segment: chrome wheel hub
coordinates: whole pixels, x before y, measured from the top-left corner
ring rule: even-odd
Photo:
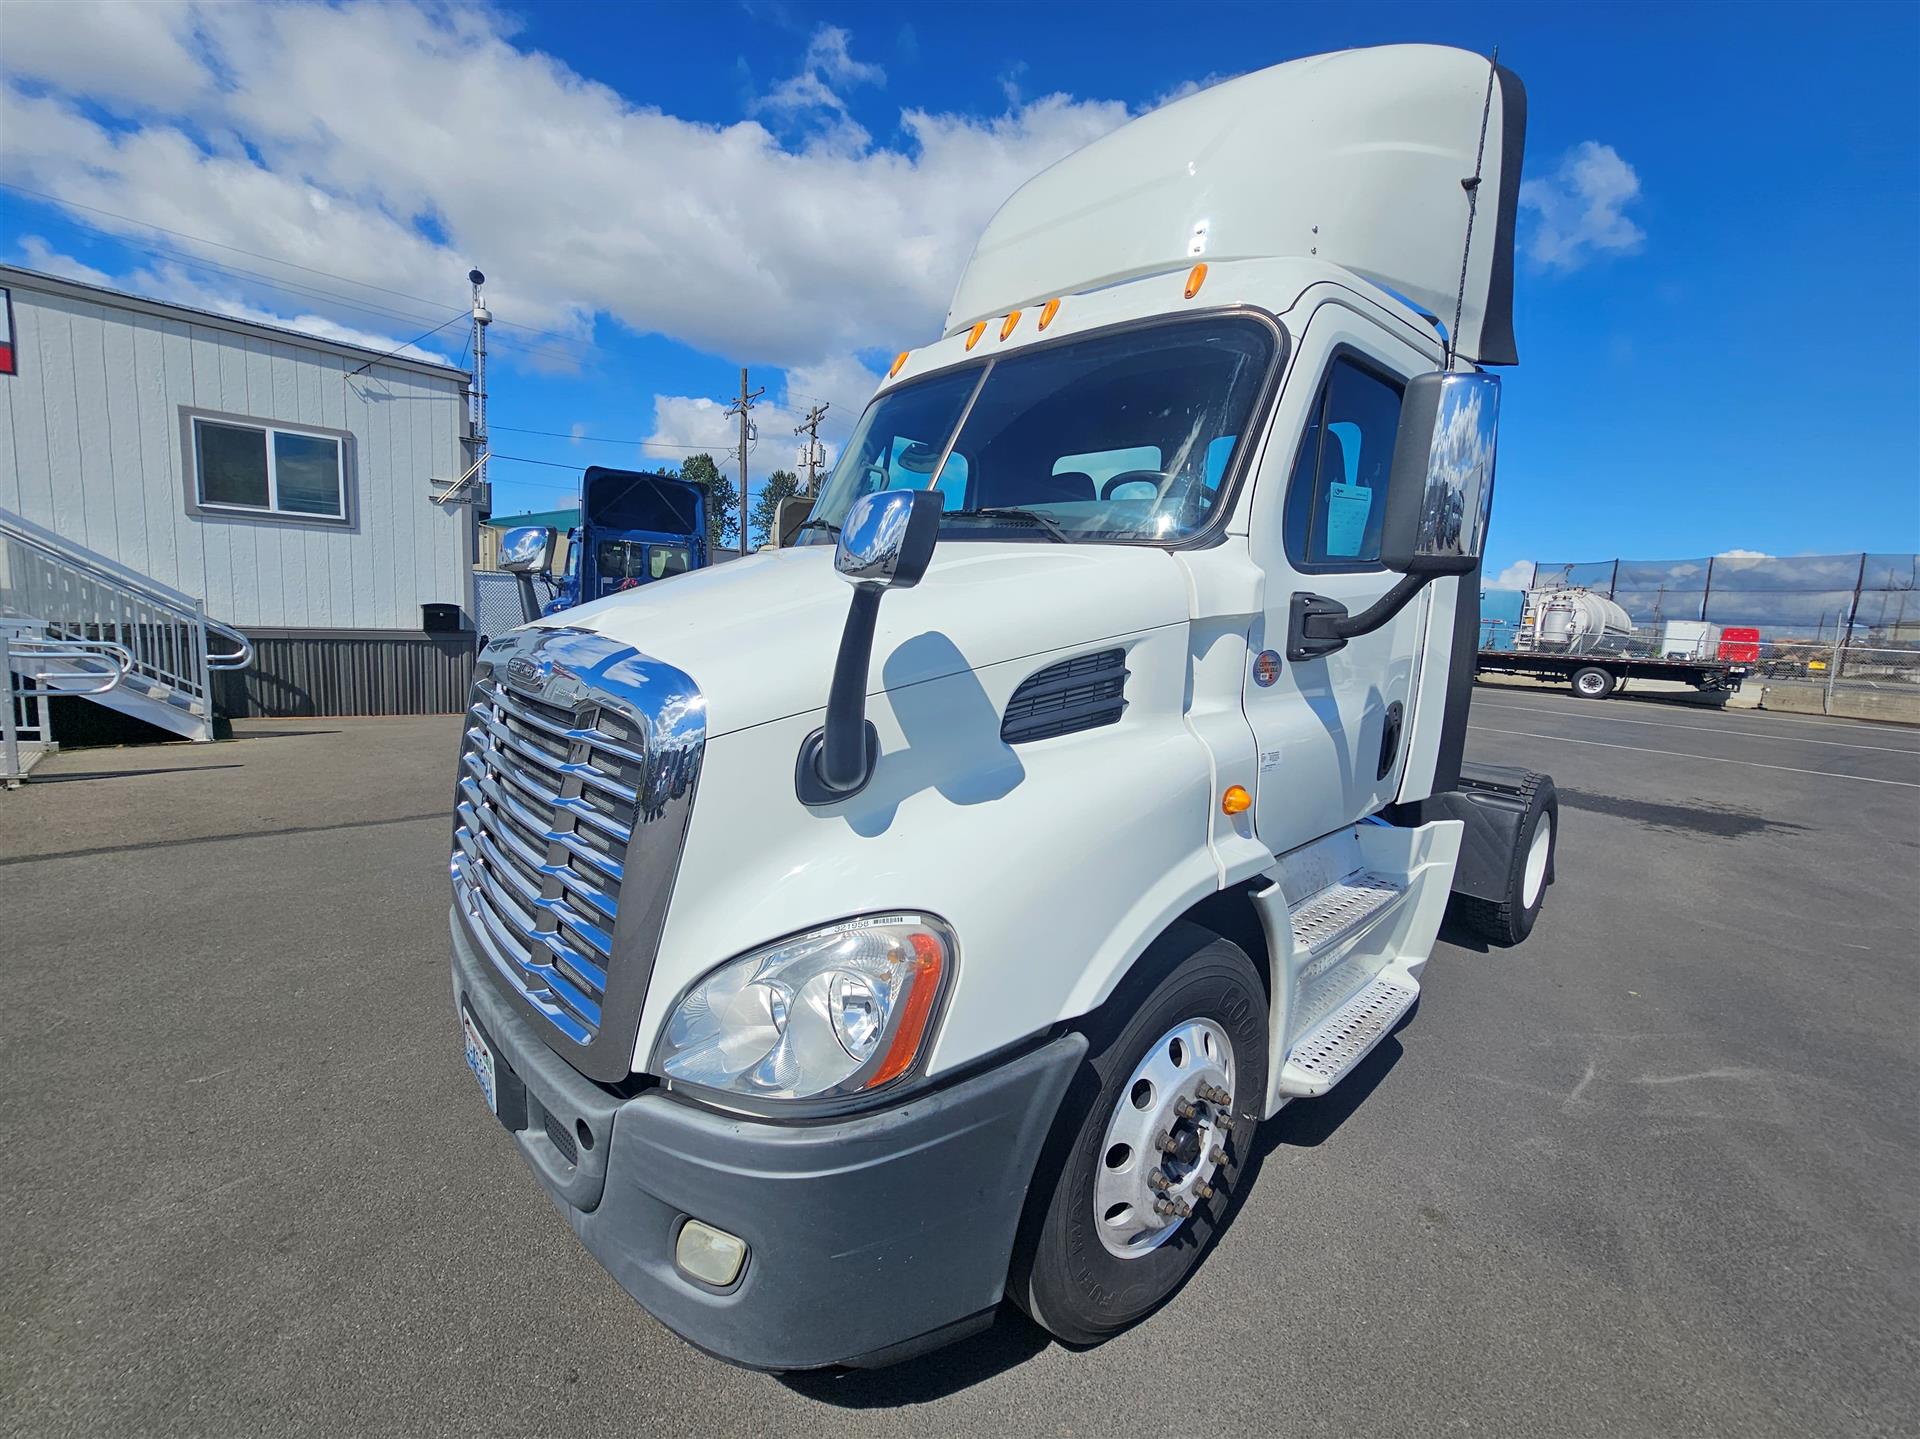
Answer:
[[[1213,1198],[1212,1182],[1227,1157],[1236,1074],[1232,1046],[1224,1030],[1211,1020],[1194,1018],[1174,1026],[1147,1051],[1127,1081],[1107,1127],[1096,1169],[1093,1197],[1095,1229],[1107,1250],[1120,1258],[1133,1258],[1152,1251],[1176,1233],[1195,1208]]]

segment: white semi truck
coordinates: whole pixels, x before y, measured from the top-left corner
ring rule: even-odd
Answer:
[[[1511,73],[1451,48],[1399,46],[1305,59],[1235,79],[1131,122],[1028,182],[992,219],[959,283],[943,337],[896,360],[817,497],[799,544],[576,608],[493,640],[478,660],[459,770],[451,865],[453,987],[468,1061],[492,1110],[587,1248],[645,1308],[705,1351],[767,1370],[896,1362],[988,1324],[1005,1297],[1068,1343],[1094,1343],[1143,1318],[1180,1286],[1240,1199],[1258,1124],[1337,1085],[1412,1009],[1445,911],[1501,944],[1527,935],[1552,875],[1557,806],[1544,775],[1462,766],[1499,390],[1485,366],[1512,363],[1512,253],[1525,98]]]

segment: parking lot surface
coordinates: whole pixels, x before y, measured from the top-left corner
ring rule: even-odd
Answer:
[[[14,1434],[1192,1434],[1830,1435],[1911,1432],[1920,1409],[1920,1062],[1915,960],[1920,917],[1920,733],[1895,727],[1489,689],[1477,693],[1470,756],[1552,771],[1564,806],[1558,881],[1531,941],[1511,952],[1442,943],[1414,1020],[1329,1098],[1297,1103],[1261,1133],[1262,1172],[1237,1220],[1189,1285],[1150,1321],[1091,1353],[1063,1350],[1011,1312],[985,1336],[887,1372],[782,1379],[736,1370],[693,1351],[636,1309],[580,1248],[484,1108],[462,1060],[447,978],[445,866],[455,719],[252,722],[231,743],[63,753],[0,804],[0,1039],[8,1101],[0,1112],[0,1430]]]

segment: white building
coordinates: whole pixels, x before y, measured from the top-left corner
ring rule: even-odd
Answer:
[[[466,372],[1,265],[0,311],[11,311],[12,370],[0,363],[0,520],[8,512],[141,576],[204,602],[207,615],[242,630],[255,644],[255,663],[242,675],[226,676],[216,702],[228,713],[407,713],[462,709],[472,650],[474,509],[434,501],[469,465]]]

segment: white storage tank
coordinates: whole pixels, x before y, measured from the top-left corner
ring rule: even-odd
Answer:
[[[1623,608],[1611,600],[1581,588],[1536,590],[1529,594],[1528,607],[1534,649],[1544,652],[1572,654],[1620,654],[1626,651],[1633,632],[1633,623]]]

